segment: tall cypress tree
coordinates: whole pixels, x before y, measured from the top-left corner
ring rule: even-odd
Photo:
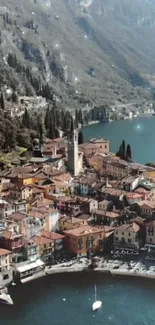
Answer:
[[[118,155],[121,159],[124,159],[124,151],[122,145],[120,145]]]
[[[22,121],[22,125],[25,129],[26,128],[30,129],[31,127],[31,121],[29,113],[26,107],[25,110],[25,111],[23,115]]]
[[[53,119],[51,114],[50,113],[49,127],[48,132],[48,136],[50,139],[54,139],[56,137],[55,134],[55,127],[53,123]]]
[[[122,143],[122,155],[121,159],[124,159],[125,161],[126,157],[126,149],[125,140],[123,140]]]
[[[82,126],[83,124],[83,116],[81,108],[78,112],[78,121]]]
[[[127,145],[126,154],[126,160],[129,161],[133,158],[132,157],[131,148],[129,144]]]
[[[78,144],[83,144],[84,143],[84,139],[82,131],[80,131],[78,137]]]
[[[1,109],[4,110],[5,108],[5,103],[3,93],[1,91],[0,103]]]
[[[46,130],[46,132],[49,128],[50,114],[50,110],[49,105],[46,110],[45,121],[44,122]]]

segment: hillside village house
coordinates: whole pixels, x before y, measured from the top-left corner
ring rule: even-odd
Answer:
[[[111,201],[105,200],[103,200],[99,202],[98,205],[98,210],[109,211],[107,210],[111,211],[110,210],[113,206],[113,202]]]
[[[129,172],[129,168],[127,163],[124,161],[107,161],[105,165],[106,165],[106,170],[107,174],[114,177],[114,178],[121,179],[127,176]]]
[[[140,178],[138,177],[134,177],[130,175],[131,176],[128,176],[122,179],[120,183],[121,189],[122,189],[126,191],[130,192],[134,191],[139,184]]]
[[[145,243],[145,247],[147,250],[147,254],[154,256],[155,256],[155,220],[154,220],[152,221],[151,221],[145,225],[146,233]]]
[[[133,205],[134,204],[142,201],[143,199],[143,195],[141,194],[136,193],[132,192],[129,192],[125,194],[125,199],[126,197],[127,202],[129,205]]]
[[[96,181],[93,179],[89,179],[85,177],[82,178],[78,180],[77,179],[76,185],[77,191],[79,195],[84,196],[88,196],[90,195],[92,191],[92,187],[95,185]]]
[[[126,223],[114,229],[114,248],[117,249],[129,249],[138,250],[139,248],[139,238],[140,226],[135,223],[129,224]]]
[[[140,214],[141,216],[152,217],[150,216],[155,217],[155,201],[151,201],[145,200],[147,201],[142,201],[140,205]]]
[[[68,230],[79,227],[80,226],[84,225],[88,225],[87,221],[82,219],[78,218],[63,216],[62,216],[59,221],[60,225],[60,231],[63,232],[67,230]]]
[[[61,234],[53,232],[47,231],[43,231],[42,233],[42,237],[48,238],[52,240],[53,240],[54,245],[53,249],[53,253],[55,257],[57,256],[61,256],[61,254],[64,248],[64,242],[65,236]]]
[[[25,186],[24,186],[15,185],[11,187],[10,190],[10,195],[13,199],[20,200],[25,200],[31,198],[32,198],[32,188]]]
[[[11,256],[11,251],[4,249],[0,248],[0,272],[5,272],[10,270]]]
[[[88,143],[84,143],[80,145],[79,144],[80,151],[82,151],[83,152],[85,156],[87,156],[91,154],[99,153],[103,153],[108,154],[109,152],[109,141],[105,139],[101,138],[93,138],[95,139],[91,139]]]
[[[6,178],[3,178],[3,176],[0,180],[0,192],[4,191],[8,189],[9,189],[10,184],[10,180]]]
[[[79,196],[77,197],[76,197],[78,202],[79,202],[81,210],[84,213],[89,214],[96,210],[97,208],[98,210],[98,201],[94,199],[80,196]]]
[[[144,200],[148,200],[149,199],[151,195],[151,191],[147,190],[142,187],[138,187],[134,192],[138,194],[141,194],[143,199]]]
[[[36,235],[31,238],[31,240],[32,240],[37,244],[35,245],[39,246],[39,255],[44,262],[48,261],[51,256],[53,255],[54,251],[54,240],[52,239],[41,236]]]
[[[18,233],[18,225],[15,225],[12,231],[6,230],[3,231],[0,235],[0,243],[1,247],[12,252],[12,262],[15,263],[19,262],[23,260],[23,235]]]
[[[107,188],[103,190],[101,194],[101,198],[104,199],[113,201],[113,203],[120,201],[122,201],[124,197],[125,193],[125,192],[116,188],[117,189],[113,188]]]
[[[65,241],[67,246],[66,246],[71,254],[78,256],[76,257],[85,256],[89,256],[94,254],[103,250],[103,243],[105,235],[104,229],[88,226],[80,226],[80,227],[66,231],[64,232],[65,236]]]
[[[110,211],[99,210],[96,210],[93,214],[93,216],[95,224],[97,223],[99,225],[115,226],[119,225],[122,220],[122,216],[118,213],[112,211],[108,212]]]
[[[38,258],[39,260],[39,246],[34,240],[30,239],[24,239],[23,253],[23,257],[25,261],[26,260],[30,262],[35,262]]]
[[[103,160],[105,156],[105,154],[104,153],[100,153],[96,152],[95,154],[93,153],[90,154],[85,157],[86,160],[89,166],[95,169],[95,171],[100,171],[100,173],[103,169]]]
[[[0,200],[0,218],[2,219],[7,218],[13,214],[14,212],[15,214],[15,207],[13,203],[8,202],[4,200]]]

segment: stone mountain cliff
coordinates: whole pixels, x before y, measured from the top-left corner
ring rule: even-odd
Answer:
[[[143,97],[148,98],[150,95],[148,91],[154,83],[155,61],[154,25],[155,21],[155,0],[145,0],[26,0],[0,0],[0,24],[1,28],[0,39],[0,73],[1,83],[10,85],[22,93],[33,94],[42,94],[48,97],[50,92],[56,93],[64,104],[74,107],[88,103],[101,104],[105,102],[123,101]]]

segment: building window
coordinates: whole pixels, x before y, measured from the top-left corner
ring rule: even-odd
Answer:
[[[124,236],[124,232],[122,232],[122,236]]]
[[[152,242],[152,238],[150,238],[150,242]]]
[[[118,237],[115,237],[115,241],[118,241]]]
[[[130,232],[128,235],[130,236]]]
[[[46,248],[46,244],[44,244],[44,248]]]
[[[118,234],[118,231],[116,231],[116,234]]]
[[[129,237],[128,242],[129,243],[131,243],[131,239]]]

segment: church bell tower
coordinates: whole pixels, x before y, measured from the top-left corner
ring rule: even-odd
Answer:
[[[68,139],[68,168],[71,173],[75,176],[77,176],[79,171],[77,170],[79,169],[78,162],[78,131],[75,127],[74,120],[72,117],[70,132],[69,130]]]

